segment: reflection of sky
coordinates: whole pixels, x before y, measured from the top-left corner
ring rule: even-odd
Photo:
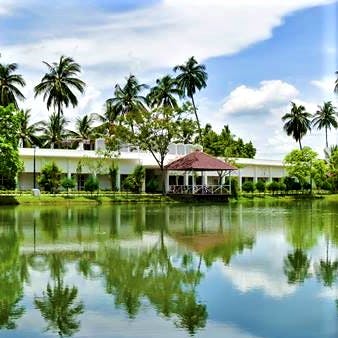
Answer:
[[[284,236],[277,231],[257,234],[255,245],[252,250],[244,250],[242,254],[232,258],[231,263],[226,267],[221,261],[214,264],[200,285],[200,293],[202,298],[207,304],[209,315],[209,319],[218,322],[226,322],[262,337],[314,337],[337,337],[338,332],[337,323],[337,313],[335,307],[335,301],[338,297],[336,287],[330,289],[322,287],[315,277],[305,281],[303,285],[291,285],[287,283],[287,279],[283,271],[283,261],[291,249]],[[310,273],[315,274],[314,263],[325,257],[326,249],[326,243],[323,237],[318,240],[318,245],[307,254],[311,258]],[[330,248],[330,259],[337,257],[337,248]]]

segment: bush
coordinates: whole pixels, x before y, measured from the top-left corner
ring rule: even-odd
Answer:
[[[44,188],[45,191],[50,192],[56,193],[60,185],[61,175],[61,171],[54,162],[46,164],[43,168],[42,167],[40,178],[39,176],[38,182],[40,186]]]
[[[261,180],[258,180],[255,185],[256,190],[261,193],[264,192],[265,192],[266,188],[265,182]]]
[[[134,192],[135,193],[139,193],[142,191],[142,187],[145,176],[145,168],[141,165],[137,165],[134,170],[132,174],[128,175],[128,177],[124,180],[123,184],[123,188],[128,191]]]
[[[270,182],[267,186],[267,189],[274,194],[276,192],[280,190],[280,183],[275,181]]]
[[[85,181],[84,187],[85,191],[93,192],[99,189],[99,183],[96,177],[92,176],[87,177],[89,178]]]
[[[69,189],[73,189],[74,188],[76,184],[74,180],[71,178],[66,177],[61,180],[61,185],[66,191],[67,189],[67,194],[69,191]]]
[[[324,181],[321,188],[324,190],[330,191],[333,190],[332,184],[327,180],[325,181]]]
[[[253,182],[249,181],[247,181],[243,183],[242,186],[242,190],[248,193],[250,192],[253,193],[254,191],[254,186]]]
[[[150,181],[149,179],[146,185],[146,191],[150,193],[154,193],[158,191],[159,191],[160,187],[160,185],[159,181],[155,178],[151,178]]]

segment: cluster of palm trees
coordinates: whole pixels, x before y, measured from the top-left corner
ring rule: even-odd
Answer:
[[[302,105],[298,105],[291,101],[291,111],[283,116],[282,119],[285,123],[284,125],[284,129],[288,136],[292,136],[299,145],[300,149],[302,149],[302,145],[301,141],[304,136],[310,131],[312,126],[316,127],[318,130],[325,129],[326,144],[326,148],[328,148],[328,132],[331,128],[338,129],[337,111],[335,106],[333,106],[332,101],[327,101],[329,102],[324,102],[323,106],[318,106],[318,110],[312,115],[311,113],[307,112],[305,107]],[[338,84],[336,80],[335,92],[338,90]]]
[[[174,67],[173,72],[178,73],[176,77],[168,75],[156,80],[156,85],[150,89],[147,95],[143,95],[148,86],[139,82],[135,75],[130,75],[123,86],[116,84],[113,97],[106,100],[103,114],[96,113],[77,118],[75,131],[66,129],[68,121],[64,113],[65,108],[71,106],[75,108],[78,104],[77,94],[84,94],[86,83],[80,79],[81,67],[71,57],[61,56],[58,62],[51,63],[43,62],[48,68],[40,83],[34,87],[35,97],[42,95],[48,111],[52,111],[47,121],[40,121],[33,124],[28,123],[31,117],[30,110],[20,111],[21,121],[20,137],[22,146],[27,147],[34,145],[49,147],[58,147],[73,146],[81,140],[92,140],[98,137],[111,135],[111,130],[118,116],[124,115],[133,130],[133,122],[139,118],[140,111],[164,106],[176,109],[180,103],[180,99],[190,99],[195,114],[200,141],[202,137],[200,124],[194,97],[196,92],[206,87],[207,75],[205,66],[200,64],[192,56],[185,64]],[[26,85],[22,75],[16,73],[18,65],[13,63],[11,64],[0,64],[0,105],[5,106],[12,104],[18,109],[18,101],[25,100],[24,96],[20,90]]]

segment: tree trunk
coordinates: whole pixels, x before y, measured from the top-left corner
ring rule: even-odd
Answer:
[[[201,129],[200,122],[198,116],[197,111],[194,100],[193,95],[191,95],[191,98],[193,106],[195,116],[198,127],[198,131],[201,145],[203,146],[203,142]]]
[[[301,138],[300,140],[299,138],[299,145],[301,151],[302,149]]]
[[[163,166],[160,167],[162,174],[162,195],[165,195],[166,193],[166,172],[163,167]]]
[[[328,148],[328,138],[327,131],[327,127],[325,128],[326,138],[326,148]]]

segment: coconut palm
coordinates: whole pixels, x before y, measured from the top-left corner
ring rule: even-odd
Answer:
[[[327,130],[332,128],[330,127],[332,127],[336,129],[338,127],[336,106],[335,108],[330,100],[329,102],[324,102],[324,106],[318,106],[318,109],[314,115],[314,117],[312,121],[312,124],[318,128],[320,130],[324,128],[325,128],[326,144],[326,148],[328,148],[328,141]]]
[[[93,128],[94,132],[99,135],[110,135],[110,131],[111,129],[114,125],[119,114],[119,113],[116,109],[111,100],[107,100],[104,105],[104,113],[102,114],[95,113],[92,115],[93,119],[94,119],[100,123],[99,125]]]
[[[148,103],[149,101],[150,106],[165,106],[175,108],[178,106],[176,96],[182,96],[182,91],[178,88],[177,81],[170,76],[171,75],[167,75],[162,78],[156,80],[156,86],[152,87],[147,97]]]
[[[67,107],[71,104],[75,108],[78,103],[78,99],[72,90],[74,89],[83,94],[85,86],[85,84],[82,80],[78,78],[78,74],[81,72],[81,68],[79,64],[75,62],[71,57],[61,56],[59,62],[50,64],[44,61],[43,63],[48,67],[48,72],[43,77],[41,81],[34,89],[35,93],[35,97],[39,95],[43,95],[43,100],[47,102],[47,109],[49,110],[51,106],[56,111],[59,118],[63,113],[63,106]]]
[[[174,67],[174,71],[179,73],[176,79],[179,87],[185,95],[191,99],[194,110],[196,121],[198,126],[198,130],[201,143],[202,141],[202,135],[201,128],[194,99],[194,95],[196,91],[206,87],[206,82],[208,77],[205,65],[201,65],[192,57],[183,65],[178,65]]]
[[[17,99],[21,100],[25,99],[24,95],[21,92],[18,87],[24,87],[26,84],[21,74],[14,74],[18,67],[16,63],[11,64],[0,64],[0,105],[5,107],[12,103],[18,109]]]
[[[286,122],[283,127],[288,136],[292,136],[299,144],[300,150],[302,150],[301,140],[311,128],[311,119],[310,121],[311,114],[307,112],[305,107],[302,105],[297,106],[294,102],[291,102],[292,107],[290,113],[285,114],[282,118],[282,121]]]
[[[297,283],[301,283],[310,276],[309,270],[310,266],[310,260],[307,256],[307,254],[300,249],[296,249],[293,253],[289,253],[284,260],[284,272],[288,279],[288,283],[293,284]]]
[[[118,84],[115,86],[114,97],[107,100],[105,105],[110,105],[110,104],[114,107],[115,111],[118,115],[125,115],[133,130],[133,120],[138,118],[139,112],[145,109],[146,99],[144,96],[140,95],[141,91],[148,87],[144,84],[140,84],[138,80],[134,75],[130,75],[127,79],[126,84],[122,87]]]
[[[336,71],[335,73],[337,76],[337,80],[336,78],[335,83],[334,92],[337,93],[338,93],[338,71]]]
[[[61,144],[70,136],[70,132],[66,129],[67,121],[64,116],[60,116],[54,112],[49,116],[49,120],[40,122],[39,125],[43,134],[41,137],[42,143],[44,147],[48,147],[53,148],[55,147],[60,148]]]
[[[37,133],[42,130],[41,129],[41,122],[42,121],[31,124],[29,124],[30,118],[31,118],[30,109],[25,109],[27,110],[20,110],[19,113],[20,127],[19,131],[20,135],[19,135],[22,147],[30,147],[34,145],[41,146],[41,140]]]
[[[93,115],[85,115],[81,118],[77,118],[75,124],[75,126],[76,130],[70,132],[70,137],[75,140],[76,143],[81,142],[89,142],[94,139],[95,135],[94,129],[92,126],[94,119]]]

